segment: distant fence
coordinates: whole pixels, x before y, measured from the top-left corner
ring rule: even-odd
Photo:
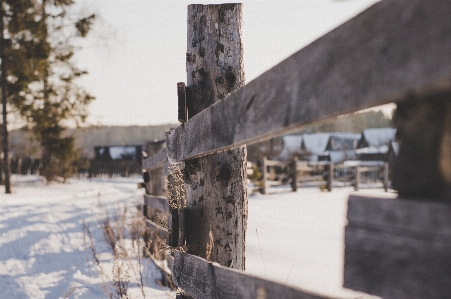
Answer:
[[[298,161],[296,157],[290,161],[285,161],[269,160],[263,157],[262,170],[262,194],[268,194],[269,188],[274,186],[291,185],[292,190],[296,191],[299,186],[310,186],[315,185],[331,191],[334,185],[334,181],[353,186],[357,192],[363,183],[370,186],[381,182],[383,187],[387,192],[390,184],[388,175],[389,171],[388,162],[382,161],[350,161],[343,163],[336,164],[328,161]]]
[[[344,114],[392,102],[397,104],[395,120],[401,145],[391,176],[392,183],[401,198],[394,199],[351,196],[348,205],[348,223],[345,234],[344,286],[353,289],[381,296],[385,299],[451,298],[451,246],[450,242],[451,154],[451,30],[451,5],[449,1],[401,0],[385,0],[377,3],[364,12],[283,61],[244,87],[241,32],[241,4],[207,5],[189,5],[188,12],[187,86],[178,83],[179,119],[185,123],[167,134],[167,151],[169,162],[185,162],[184,178],[186,191],[186,205],[172,211],[172,223],[173,247],[184,248],[184,252],[175,250],[172,282],[186,292],[178,297],[214,298],[329,298],[245,273],[245,235],[247,208],[246,187],[246,149],[243,145],[293,131],[307,125]],[[373,169],[361,169],[359,177]],[[333,175],[333,166],[327,170]]]
[[[178,222],[178,215],[173,215],[174,211],[170,207],[168,195],[168,184],[171,179],[171,174],[169,170],[169,166],[165,144],[160,142],[156,142],[147,145],[148,158],[142,159],[142,170],[144,181],[140,186],[145,188],[146,192],[143,199],[143,213],[147,230],[145,236],[146,243],[151,244],[150,253],[153,255],[149,256],[160,269],[168,285],[171,285],[171,281],[173,265],[173,257],[167,254],[164,248],[172,243],[178,243],[178,234],[173,234],[171,228],[174,226],[173,221]],[[166,266],[163,265],[167,262]]]
[[[387,162],[383,161],[350,161],[343,163],[334,164],[333,162],[325,161],[298,161],[296,158],[290,161],[269,160],[264,158],[262,164],[262,186],[261,190],[263,194],[267,194],[270,187],[286,185],[291,185],[292,190],[296,191],[299,186],[310,186],[314,185],[322,187],[330,192],[333,189],[334,181],[353,186],[357,192],[363,183],[367,186],[374,186],[378,183],[382,183],[382,186],[387,192],[389,187],[389,166]]]

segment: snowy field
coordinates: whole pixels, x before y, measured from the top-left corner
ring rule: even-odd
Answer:
[[[246,271],[267,278],[299,287],[312,292],[338,298],[362,299],[379,298],[343,288],[344,244],[344,228],[346,224],[347,200],[350,194],[354,191],[352,187],[344,187],[334,188],[332,192],[322,191],[316,186],[306,188],[299,188],[297,192],[290,192],[291,188],[287,188],[282,192],[266,195],[256,194],[249,197],[249,213],[248,228],[246,238]],[[377,189],[362,189],[358,193],[372,194],[379,196],[395,197],[396,193],[385,193],[381,187]],[[274,188],[272,192],[283,191]]]
[[[0,194],[0,298],[107,298],[102,289],[102,280],[95,268],[92,256],[85,246],[82,229],[83,220],[92,228],[97,227],[100,212],[99,203],[111,211],[121,204],[135,205],[142,197],[143,191],[136,188],[140,179],[69,180],[67,184],[52,184],[47,186],[36,177],[15,177],[13,179],[13,195]],[[249,213],[246,249],[246,271],[267,278],[297,286],[310,291],[340,298],[364,299],[373,297],[342,289],[343,259],[347,198],[352,188],[337,188],[332,192],[322,192],[317,188],[302,188],[295,192],[280,192],[268,195],[253,195],[249,197]],[[174,294],[161,289],[154,281],[159,278],[159,274],[151,264],[145,264],[146,298],[175,298]],[[107,252],[108,248],[99,229],[93,230],[93,235],[99,250]],[[112,256],[107,254],[102,257],[102,263],[111,264]],[[368,189],[361,192],[383,193],[382,189]],[[140,291],[136,288],[133,298],[140,298]]]
[[[29,298],[108,298],[102,289],[102,279],[95,267],[91,252],[86,249],[82,229],[83,221],[91,227],[98,252],[106,252],[99,257],[107,272],[112,268],[112,256],[100,229],[94,229],[99,226],[98,220],[105,208],[110,211],[127,204],[130,208],[142,198],[143,191],[137,189],[137,182],[142,179],[86,180],[70,180],[65,184],[53,184],[46,186],[38,177],[21,177],[13,176],[13,195],[0,194],[0,298],[12,298],[16,299]],[[160,288],[154,281],[161,276],[152,263],[144,263],[144,276],[147,287],[145,288],[146,298],[172,298],[175,297]],[[132,298],[142,298],[138,289],[132,288]],[[104,208],[99,209],[99,201]]]

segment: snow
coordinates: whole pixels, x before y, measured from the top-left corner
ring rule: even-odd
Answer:
[[[120,204],[134,204],[142,200],[143,191],[136,188],[140,179],[121,179],[71,180],[66,184],[52,184],[47,186],[37,177],[13,176],[13,195],[0,194],[0,298],[64,298],[64,294],[71,294],[68,298],[107,298],[102,289],[102,280],[95,268],[90,252],[86,250],[83,239],[82,226],[83,220],[92,228],[98,225],[99,203],[110,211]],[[300,287],[306,290],[340,298],[357,298],[368,299],[373,297],[342,288],[344,244],[344,227],[346,223],[347,198],[352,188],[336,188],[331,192],[321,192],[319,188],[301,188],[295,193],[279,187],[277,193],[266,195],[253,195],[249,197],[248,228],[246,238],[246,272],[262,277]],[[159,275],[152,263],[145,267],[148,298],[174,298],[174,293],[168,294],[154,282]],[[108,252],[108,245],[102,241],[102,231],[92,229],[99,251]],[[100,257],[105,269],[112,269],[112,254],[105,254]],[[369,189],[362,192],[382,192],[382,189]],[[139,298],[139,290],[134,288],[134,298]]]
[[[370,128],[362,131],[362,136],[366,141],[368,143],[369,147],[373,147],[388,146],[391,140],[395,139],[396,129],[392,128]]]
[[[136,147],[132,146],[125,147],[121,146],[110,146],[109,149],[110,155],[113,160],[123,159],[124,157],[129,156],[137,158],[136,157]]]
[[[249,197],[248,228],[246,238],[246,272],[299,287],[316,293],[343,298],[362,298],[367,299],[375,297],[342,288],[344,256],[344,228],[346,224],[347,198],[352,191],[352,187],[334,188],[332,192],[322,192],[317,188],[299,188],[297,192],[276,193],[267,195],[253,195]],[[376,193],[380,196],[383,189],[368,189],[358,192]],[[395,193],[385,193],[389,197],[393,197]]]
[[[311,134],[303,134],[302,137],[302,143],[303,149],[304,149],[309,153],[315,155],[321,155],[325,152],[326,148],[328,142],[330,137],[330,133],[315,133]]]
[[[130,208],[142,198],[142,191],[137,189],[137,183],[141,179],[87,180],[69,180],[67,184],[55,184],[45,185],[44,181],[35,176],[12,176],[13,195],[0,194],[0,298],[62,298],[70,294],[69,298],[107,298],[102,289],[102,280],[94,265],[91,253],[86,249],[82,227],[83,221],[91,227],[98,251],[107,252],[108,246],[103,240],[102,232],[97,228],[99,216],[102,210],[99,204],[111,211],[126,203]],[[168,294],[157,285],[155,281],[160,275],[153,264],[147,262],[143,267],[147,277],[147,286],[144,290],[154,298],[168,298]],[[112,254],[102,254],[101,259],[105,269],[111,268]],[[140,291],[136,288],[132,288],[132,292],[138,296]]]
[[[302,137],[301,135],[286,135],[288,136],[283,136],[283,148],[279,156],[282,159],[288,159],[293,158],[294,154],[301,153]]]

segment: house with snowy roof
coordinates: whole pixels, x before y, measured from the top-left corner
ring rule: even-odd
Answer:
[[[341,163],[345,161],[358,159],[357,155],[355,151],[360,138],[361,134],[342,132],[334,132],[336,133],[331,133],[326,149],[329,156],[329,160],[334,163]]]
[[[309,161],[321,161],[328,160],[328,154],[326,153],[326,149],[331,133],[313,133],[309,134],[302,134],[301,149],[302,153],[305,159]]]
[[[362,131],[361,137],[358,143],[357,148],[357,152],[360,160],[378,160],[383,161],[387,160],[387,155],[389,148],[391,142],[395,139],[396,129],[392,128],[370,128]]]
[[[288,160],[295,156],[303,155],[302,154],[302,135],[287,135],[282,137],[282,141],[283,145],[282,149],[279,155],[279,158],[283,160]]]

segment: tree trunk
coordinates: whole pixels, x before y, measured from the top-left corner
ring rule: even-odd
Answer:
[[[5,189],[5,193],[11,193],[10,175],[9,160],[9,141],[7,125],[7,104],[6,81],[7,77],[6,70],[6,62],[4,49],[5,47],[4,31],[3,10],[3,1],[0,1],[0,48],[1,70],[1,86],[2,108],[2,117],[3,121],[2,128],[2,134],[3,160],[4,181]]]
[[[184,173],[187,196],[187,204],[185,214],[185,234],[188,253],[216,262],[222,265],[245,270],[245,235],[247,216],[247,175],[246,171],[247,155],[246,146],[237,149],[218,153],[186,161]],[[189,5],[188,10],[188,36],[187,69],[188,75],[186,93],[189,119],[216,102],[222,100],[231,92],[244,85],[243,51],[242,44],[242,6],[238,4],[224,4],[222,5]],[[219,133],[229,128],[211,128]]]

